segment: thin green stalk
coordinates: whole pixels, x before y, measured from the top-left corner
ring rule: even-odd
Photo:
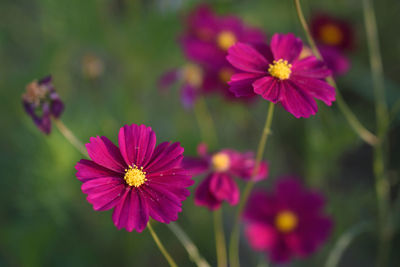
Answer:
[[[223,222],[222,209],[219,209],[213,212],[214,218],[214,227],[216,243],[217,259],[217,266],[220,267],[227,267],[227,265],[226,243],[223,226]]]
[[[87,151],[85,147],[82,142],[78,139],[66,125],[59,119],[54,118],[53,120],[55,124],[59,130],[68,141],[82,154],[86,157],[88,157]]]
[[[336,94],[336,102],[340,110],[352,128],[359,136],[363,140],[367,143],[373,146],[378,143],[378,139],[375,135],[365,128],[355,115],[347,104],[344,100],[341,94],[333,77],[328,77],[327,80],[329,84],[335,88]],[[323,59],[318,49],[309,29],[308,25],[306,21],[301,7],[300,0],[294,0],[298,17],[307,38],[309,44],[313,53],[318,59]]]
[[[358,224],[351,228],[340,236],[331,251],[325,264],[325,267],[334,267],[338,266],[339,263],[345,250],[348,248],[351,243],[357,236],[366,231],[370,228],[371,224],[368,222],[363,222]]]
[[[178,239],[186,250],[190,258],[195,262],[198,267],[208,267],[210,266],[206,260],[200,256],[197,248],[187,235],[179,226],[176,222],[171,222],[168,226]],[[68,129],[66,125],[59,119],[53,119],[56,125],[60,131],[69,142],[85,157],[89,157],[85,148],[82,142],[74,135],[72,131]]]
[[[385,98],[385,91],[383,69],[381,56],[379,46],[379,40],[376,19],[372,1],[370,0],[363,0],[364,19],[365,23],[371,68],[373,87],[375,99],[376,123],[378,138],[383,141],[374,146],[373,166],[375,177],[375,184],[377,197],[379,217],[378,216],[379,226],[379,236],[378,249],[377,266],[388,266],[393,230],[393,225],[390,207],[390,183],[389,178],[386,172],[386,164],[389,144],[386,137],[389,121],[389,114]]]
[[[166,259],[170,266],[172,267],[176,267],[178,266],[170,255],[167,251],[164,246],[161,242],[157,235],[153,229],[150,223],[150,221],[147,226],[154,240],[160,251]]]
[[[190,259],[194,262],[195,262],[198,267],[210,267],[209,263],[201,256],[197,248],[187,235],[181,228],[178,223],[174,222],[172,222],[168,224],[168,226],[172,232],[173,232],[184,247],[189,255]]]
[[[268,112],[264,128],[258,145],[255,166],[251,179],[246,185],[242,196],[239,204],[233,228],[230,239],[229,254],[229,262],[231,267],[240,267],[239,251],[240,229],[239,220],[244,208],[247,201],[253,188],[255,183],[254,178],[257,173],[264,154],[264,153],[268,138],[271,132],[271,128],[275,105],[271,102],[269,106]]]

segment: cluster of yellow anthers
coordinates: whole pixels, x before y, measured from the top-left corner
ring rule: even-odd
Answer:
[[[134,165],[133,164],[133,168],[130,164],[128,169],[125,169],[125,174],[124,179],[129,186],[133,186],[137,188],[138,187],[145,183],[147,180],[146,176],[146,172],[143,171],[143,167],[138,168],[138,166]]]
[[[289,64],[287,60],[279,59],[278,61],[274,60],[273,63],[274,64],[269,64],[268,72],[269,72],[271,76],[275,77],[281,80],[285,80],[289,78],[291,73],[292,64]]]

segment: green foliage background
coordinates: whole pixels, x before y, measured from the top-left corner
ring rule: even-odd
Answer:
[[[67,106],[62,120],[86,143],[91,136],[104,135],[116,141],[118,129],[124,124],[141,123],[152,126],[157,134],[158,142],[169,140],[180,141],[185,148],[186,155],[193,155],[200,139],[198,126],[192,112],[183,110],[176,89],[167,95],[158,93],[157,78],[167,69],[179,66],[185,62],[176,40],[183,27],[181,20],[198,2],[178,0],[141,1],[115,0],[70,0],[66,1],[44,0],[0,0],[0,7],[0,231],[0,266],[162,266],[167,265],[146,230],[142,233],[119,231],[113,225],[110,212],[94,212],[79,189],[81,184],[75,177],[74,165],[82,157],[55,128],[48,138],[38,131],[22,109],[21,96],[27,83],[48,74],[53,74],[55,86]],[[306,184],[319,189],[327,195],[327,210],[335,219],[335,231],[325,246],[309,259],[294,262],[292,266],[322,266],[337,238],[345,231],[359,222],[369,221],[375,226],[376,206],[371,149],[356,137],[334,104],[331,109],[320,105],[320,112],[311,119],[296,119],[279,107],[273,122],[273,134],[267,149],[266,157],[270,163],[271,177],[257,186],[269,188],[281,174],[296,174],[304,178]],[[351,55],[352,65],[350,73],[337,81],[347,101],[363,123],[373,130],[375,123],[371,80],[361,1],[357,0],[302,1],[307,14],[321,10],[349,19],[356,30],[357,44]],[[214,149],[226,147],[242,150],[252,150],[256,147],[267,110],[267,102],[261,101],[249,108],[239,104],[227,103],[219,97],[210,97],[207,102],[216,123],[220,143]],[[236,14],[249,24],[260,27],[271,35],[276,32],[293,32],[303,37],[292,1],[284,0],[232,1],[209,1],[218,12]],[[375,0],[386,81],[388,102],[391,107],[400,96],[400,37],[398,33],[400,2],[396,0]],[[198,245],[202,254],[215,266],[216,261],[211,213],[204,208],[195,207],[191,198],[186,201],[178,222]],[[376,236],[374,232],[367,232],[358,237],[346,252],[340,266],[373,266],[376,248]],[[156,230],[180,266],[193,266],[183,248],[164,225],[156,225]],[[391,144],[390,173],[395,190],[399,181],[399,115],[394,120],[390,137]],[[105,73],[96,80],[89,80],[82,75],[82,57],[88,53],[96,54],[105,64]],[[263,262],[264,256],[251,251],[246,241],[242,239],[241,259],[246,266],[255,266]],[[391,255],[391,266],[400,266],[400,241],[397,233]],[[226,230],[229,234],[234,211],[232,207],[224,206]]]

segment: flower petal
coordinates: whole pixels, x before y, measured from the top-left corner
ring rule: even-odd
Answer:
[[[267,59],[256,50],[256,49],[249,45],[242,43],[238,43],[229,48],[228,53],[227,60],[235,67],[242,71],[252,73],[265,74],[267,71],[269,63]]]
[[[209,169],[210,165],[208,161],[202,158],[198,158],[184,157],[181,164],[181,167],[186,170],[189,171],[192,176],[197,176],[205,172]]]
[[[153,153],[156,143],[156,138],[155,134],[150,127],[143,125],[137,125],[133,124],[131,125],[126,125],[120,129],[118,138],[120,150],[123,157],[127,165],[132,165],[134,164],[140,167],[144,167],[149,161]]]
[[[315,115],[318,109],[315,101],[309,93],[305,91],[294,83],[292,82],[285,82],[284,80],[281,84],[283,90],[281,102],[282,106],[289,112],[297,118],[303,117],[307,118],[311,115]]]
[[[211,191],[210,193],[209,187],[210,189],[211,176],[209,176],[201,182],[197,187],[195,192],[195,196],[194,201],[195,199],[195,204],[199,206],[205,206],[211,210],[215,210],[219,208],[221,206],[222,202],[223,201],[217,200]]]
[[[261,78],[257,80],[252,84],[254,88],[254,92],[260,95],[265,99],[270,101],[274,103],[277,103],[282,97],[281,86],[282,82],[277,79],[270,76],[266,76]]]
[[[142,232],[145,228],[149,220],[149,210],[146,202],[141,193],[138,189],[132,188],[126,188],[124,193],[119,204],[115,208],[113,212],[112,218],[117,228],[120,229],[124,228],[130,232],[134,229],[138,232]]]
[[[119,203],[122,194],[125,188],[125,185],[122,179],[113,177],[104,177],[90,180],[83,183],[81,187],[83,193],[88,194],[87,198],[88,202],[92,204],[94,210],[107,210],[112,208]]]
[[[77,171],[76,175],[78,179],[82,182],[85,182],[92,179],[108,177],[120,177],[120,174],[117,173],[101,166],[90,160],[82,159],[76,164],[76,166],[75,167]]]
[[[89,156],[93,161],[99,165],[111,170],[119,173],[123,173],[125,168],[124,162],[120,152],[118,148],[106,137],[102,136],[103,137],[91,137],[89,142],[86,146]]]
[[[236,97],[253,96],[255,95],[254,90],[252,85],[254,81],[261,77],[260,76],[259,74],[249,73],[239,73],[232,75],[230,80],[228,83],[230,87],[229,88],[229,89]]]
[[[148,164],[143,167],[150,173],[154,172],[158,172],[174,168],[180,166],[183,156],[184,149],[181,147],[179,142],[173,143],[165,142],[158,145],[154,151],[151,159]]]
[[[233,178],[228,175],[224,173],[215,173],[211,175],[210,187],[209,189],[212,194],[213,194],[215,198],[221,201],[226,200],[230,205],[234,205],[238,204],[239,200],[240,194],[238,187]]]
[[[250,244],[254,250],[259,251],[263,251],[268,250],[275,246],[278,241],[279,236],[276,229],[267,224],[257,223],[252,223],[248,225],[247,225],[245,230],[247,238],[248,239]]]
[[[271,40],[271,49],[275,60],[283,59],[288,61],[290,63],[297,59],[299,56],[301,52],[303,46],[302,42],[300,38],[295,37],[295,35],[291,33],[287,34],[274,34]]]
[[[322,79],[328,77],[333,72],[326,67],[325,63],[319,60],[314,56],[310,56],[293,63],[293,64],[291,77],[298,76],[317,79]]]
[[[299,77],[295,76],[292,80],[298,87],[307,92],[313,97],[323,101],[326,105],[331,106],[332,102],[336,100],[335,95],[336,95],[335,88],[330,85],[326,82],[322,80],[309,78]]]

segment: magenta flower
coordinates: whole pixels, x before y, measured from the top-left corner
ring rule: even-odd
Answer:
[[[47,76],[38,82],[34,81],[30,83],[26,86],[26,92],[22,96],[22,101],[24,108],[27,113],[33,120],[36,125],[40,130],[46,134],[50,134],[51,130],[51,117],[59,118],[64,110],[64,105],[56,91],[52,83],[52,76]]]
[[[209,155],[205,146],[201,144],[198,149],[200,158],[185,158],[182,162],[183,167],[191,171],[192,175],[199,175],[207,172],[207,177],[199,184],[195,192],[195,204],[201,206],[206,206],[211,210],[215,210],[219,208],[224,200],[231,205],[236,205],[239,201],[240,193],[237,185],[233,178],[236,177],[246,181],[250,180],[255,166],[255,161],[251,152],[242,153],[229,149],[224,149],[213,154]],[[257,181],[267,178],[268,170],[268,166],[266,162],[262,162],[254,179]]]
[[[76,177],[83,182],[82,190],[87,196],[88,202],[93,205],[93,209],[101,211],[114,208],[112,218],[118,230],[124,228],[129,232],[134,229],[138,232],[142,232],[146,226],[150,217],[165,224],[178,219],[178,214],[181,210],[182,202],[191,194],[187,188],[193,184],[188,172],[180,166],[183,156],[184,149],[177,143],[164,142],[156,146],[156,135],[149,126],[132,124],[126,125],[120,129],[118,138],[119,148],[106,137],[92,137],[86,147],[91,160],[82,159],[74,166],[77,170]]]
[[[204,65],[212,67],[216,65],[221,65],[221,62],[226,62],[225,56],[226,57],[228,49],[237,42],[254,43],[261,43],[265,41],[265,36],[262,31],[257,29],[248,27],[238,18],[232,15],[222,16],[216,15],[207,5],[200,5],[194,12],[190,14],[186,22],[187,27],[181,39],[181,42],[186,55],[189,59]]]
[[[227,59],[232,65],[242,71],[242,72],[232,76],[229,83],[231,91],[238,97],[251,95],[253,92],[274,103],[280,103],[289,112],[297,118],[302,117],[308,117],[317,113],[318,108],[315,99],[322,100],[326,105],[330,106],[335,99],[335,89],[322,79],[330,75],[331,71],[325,67],[324,63],[311,56],[301,59],[299,57],[303,47],[302,41],[291,34],[275,34],[272,38],[270,47],[266,45],[251,46],[243,43],[238,43],[229,49]]]
[[[324,198],[320,193],[308,190],[301,185],[295,178],[281,178],[275,188],[274,192],[254,192],[250,197],[243,216],[246,223],[245,233],[251,246],[257,251],[267,252],[270,260],[274,262],[286,262],[295,257],[305,258],[317,250],[330,235],[333,224],[331,218],[323,214],[324,202]]]
[[[313,16],[311,23],[311,31],[313,36],[319,44],[323,45],[337,48],[340,50],[348,50],[354,47],[354,34],[353,30],[351,26],[347,21],[335,18],[327,14],[320,13]]]

